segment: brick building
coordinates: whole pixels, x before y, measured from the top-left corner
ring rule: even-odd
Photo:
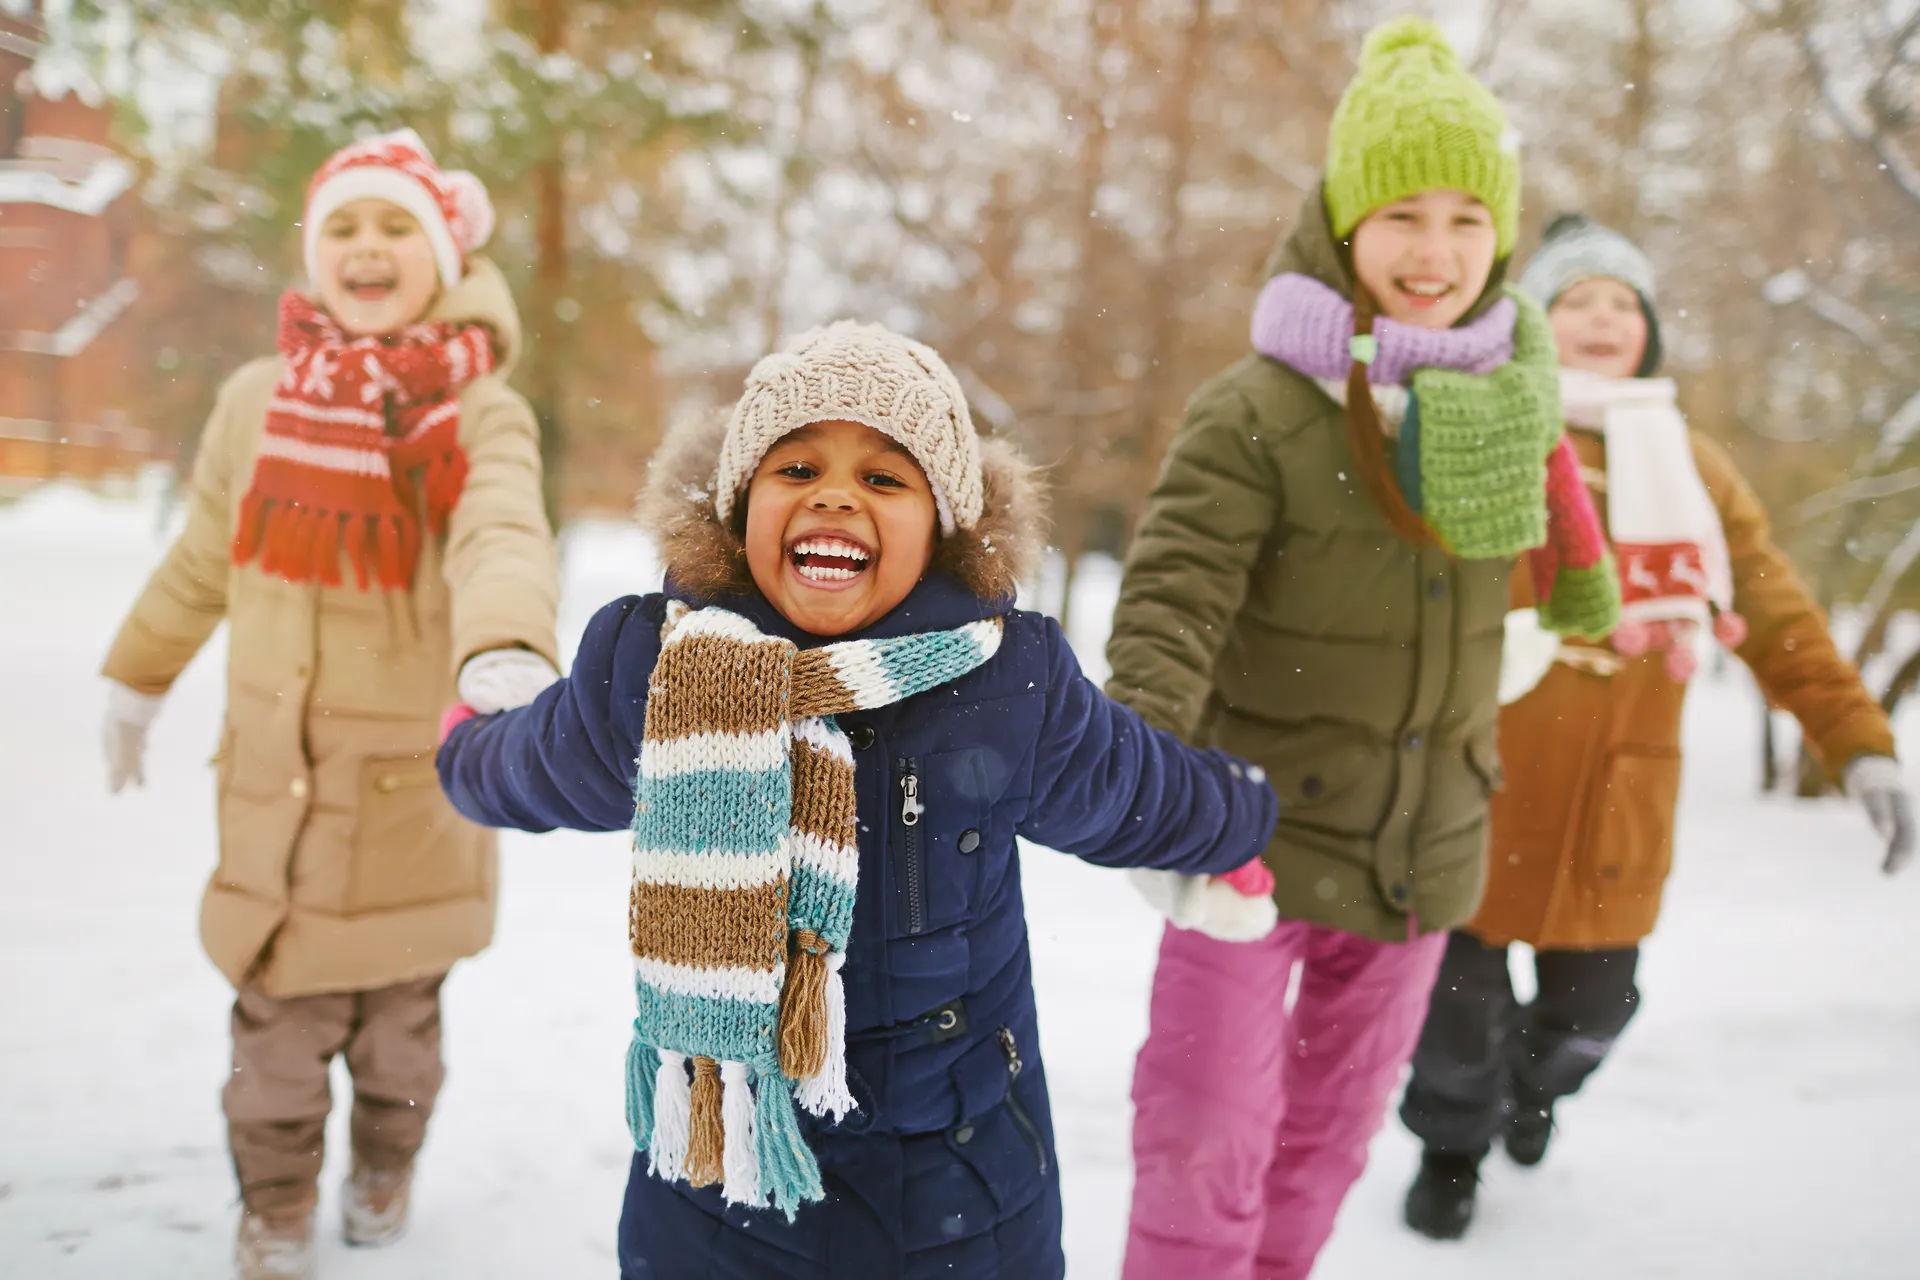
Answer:
[[[135,166],[110,145],[111,107],[79,76],[64,76],[44,64],[37,0],[0,0],[0,485],[16,487],[60,474],[89,479],[128,473],[154,451],[154,437],[135,415],[135,327],[129,312],[141,292],[128,263],[138,209]]]

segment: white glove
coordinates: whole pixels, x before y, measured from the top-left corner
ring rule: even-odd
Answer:
[[[1231,942],[1253,942],[1266,937],[1278,925],[1278,910],[1270,895],[1248,896],[1214,877],[1187,875],[1171,871],[1137,868],[1127,873],[1138,892],[1176,927],[1196,931],[1219,940]]]
[[[1890,874],[1898,871],[1912,858],[1915,850],[1915,820],[1912,800],[1903,783],[1900,767],[1893,758],[1879,755],[1866,755],[1857,758],[1843,770],[1842,781],[1846,792],[1860,799],[1877,833],[1888,843],[1882,870]]]
[[[1551,668],[1560,649],[1561,638],[1541,625],[1536,608],[1510,610],[1505,616],[1504,625],[1505,632],[1498,686],[1498,702],[1503,706],[1517,701],[1537,686]]]
[[[460,699],[480,714],[490,714],[525,705],[560,677],[546,658],[527,649],[507,648],[487,651],[476,655],[463,664],[456,683]]]
[[[110,792],[119,793],[129,781],[138,786],[144,786],[144,753],[148,729],[160,708],[164,696],[142,694],[117,681],[110,681],[102,732]]]

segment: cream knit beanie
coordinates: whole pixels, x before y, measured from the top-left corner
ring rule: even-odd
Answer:
[[[882,327],[843,320],[799,335],[781,351],[762,358],[749,373],[744,394],[733,409],[717,463],[714,485],[715,510],[726,523],[765,453],[786,434],[813,423],[836,420],[855,421],[886,434],[908,450],[929,479],[944,535],[974,528],[983,511],[983,487],[980,448],[961,387],[950,369],[932,349]]]

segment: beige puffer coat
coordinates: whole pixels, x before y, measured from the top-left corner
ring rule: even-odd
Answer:
[[[229,548],[281,366],[278,356],[249,363],[224,384],[204,433],[191,484],[186,527],[150,580],[112,645],[103,674],[146,694],[164,693],[224,618],[230,626],[227,712],[217,759],[219,862],[204,898],[200,931],[209,956],[229,979],[281,998],[380,987],[438,973],[489,943],[498,885],[494,836],[457,816],[438,788],[433,762],[439,717],[455,696],[455,673],[470,656],[499,647],[524,647],[556,662],[557,557],[542,504],[537,429],[530,407],[505,381],[522,336],[507,284],[492,263],[475,259],[466,278],[436,305],[431,319],[487,322],[500,338],[500,370],[469,385],[460,397],[460,435],[470,471],[444,540],[427,539],[409,593],[287,582],[230,561]]]

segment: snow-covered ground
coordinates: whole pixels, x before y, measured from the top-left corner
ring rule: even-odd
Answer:
[[[1920,1122],[1920,873],[1886,882],[1865,819],[1847,802],[1800,803],[1756,797],[1756,697],[1739,669],[1698,688],[1690,706],[1680,854],[1662,930],[1647,949],[1643,1013],[1589,1093],[1568,1104],[1552,1158],[1532,1173],[1490,1161],[1480,1223],[1463,1245],[1427,1245],[1398,1226],[1398,1201],[1416,1159],[1412,1142],[1389,1122],[1316,1278],[1551,1276],[1563,1280],[1661,1276],[1881,1280],[1920,1275],[1920,1215],[1913,1206]],[[94,672],[110,635],[160,550],[152,507],[51,488],[0,512],[0,1278],[198,1280],[223,1275],[235,1208],[216,1093],[225,1073],[228,991],[196,943],[196,903],[213,855],[210,755],[220,710],[218,639],[183,678],[154,729],[147,790],[108,798],[95,736],[102,691]],[[613,1236],[628,1157],[619,1090],[630,991],[624,954],[624,843],[616,837],[506,837],[499,939],[448,984],[449,1080],[421,1172],[414,1234],[397,1250],[363,1255],[326,1241],[322,1274],[367,1280],[613,1276]],[[1043,1022],[1065,1171],[1070,1276],[1102,1280],[1117,1273],[1130,1178],[1127,1086],[1144,1019],[1157,928],[1121,877],[1035,850],[1025,868]],[[646,546],[620,526],[586,525],[569,532],[565,629],[572,636],[599,602],[651,583]],[[1076,639],[1094,667],[1112,573],[1082,575]],[[345,1131],[335,1124],[323,1211],[333,1213]],[[1920,719],[1900,726],[1909,757],[1920,757]]]

